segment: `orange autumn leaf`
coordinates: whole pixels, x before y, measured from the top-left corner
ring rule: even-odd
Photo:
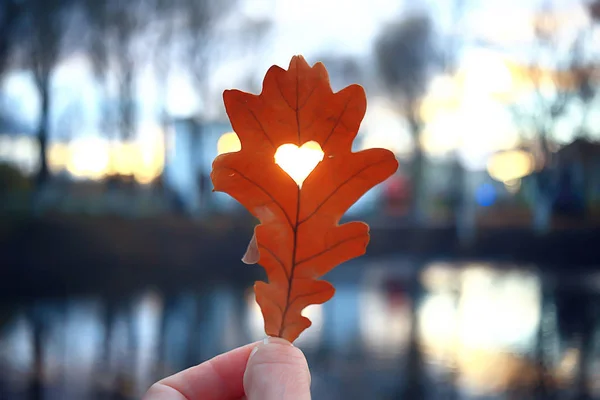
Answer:
[[[267,271],[268,283],[260,281],[255,284],[256,299],[262,311],[267,335],[281,337],[293,342],[312,323],[300,313],[307,306],[327,302],[335,293],[331,283],[318,279],[341,263],[364,254],[369,240],[369,226],[362,222],[338,223],[343,214],[366,192],[392,175],[399,166],[392,152],[384,149],[370,149],[353,153],[351,148],[366,110],[366,98],[362,86],[352,85],[336,93],[332,93],[326,68],[320,62],[310,67],[302,56],[293,56],[287,71],[277,66],[271,67],[265,76],[262,93],[255,95],[236,90],[226,90],[223,96],[227,113],[241,144],[241,151],[219,155],[214,161],[211,176],[215,191],[225,192],[237,200],[260,221],[244,258],[245,263],[258,263]],[[318,142],[324,154],[323,158],[300,186],[274,161],[275,153],[281,145],[292,144],[299,147],[310,141]]]

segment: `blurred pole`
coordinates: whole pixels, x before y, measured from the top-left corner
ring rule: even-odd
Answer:
[[[47,157],[48,139],[50,104],[50,87],[49,77],[38,79],[38,88],[40,96],[40,110],[37,134],[39,145],[39,170],[36,177],[37,189],[41,189],[48,180],[49,178],[49,170]]]
[[[446,395],[446,400],[457,400],[460,398],[458,385],[460,376],[459,365],[459,353],[461,344],[460,327],[459,322],[462,320],[460,316],[461,309],[460,305],[462,293],[459,285],[460,281],[457,275],[453,273],[452,280],[453,280],[451,294],[456,315],[452,333],[452,341],[451,341],[453,350],[451,353],[451,359],[447,376],[447,380],[449,384],[449,389]]]
[[[548,165],[542,170],[534,174],[535,192],[533,211],[533,227],[535,232],[539,234],[546,234],[551,230],[552,222],[552,185],[550,181],[551,177],[551,171],[548,170]]]
[[[45,373],[44,362],[44,340],[47,329],[42,311],[37,304],[32,304],[27,309],[26,314],[32,329],[32,348],[33,356],[31,374],[28,390],[28,400],[42,400],[44,397],[44,377]]]
[[[175,307],[174,300],[174,295],[169,291],[163,291],[162,295],[163,299],[163,306],[161,314],[158,332],[157,361],[155,373],[155,379],[161,379],[169,375],[171,371],[168,365],[168,357],[167,352],[168,348],[167,344],[168,340],[168,326],[170,317]]]
[[[548,326],[548,317],[554,296],[553,289],[547,287],[547,283],[542,282],[542,289],[540,317],[536,338],[535,353],[535,358],[537,373],[537,380],[533,392],[533,398],[540,400],[552,400],[556,398],[556,394],[554,385],[550,385],[552,377],[550,373],[550,367],[548,357],[549,338],[552,328]]]
[[[165,171],[171,159],[171,150],[170,146],[172,142],[173,138],[172,137],[173,133],[171,129],[171,120],[169,116],[168,112],[165,107],[160,113],[160,123],[162,135],[163,156],[163,169],[160,175],[160,179],[161,185],[160,189],[164,198],[168,198],[170,192],[166,179]],[[170,212],[170,206],[169,209]]]
[[[106,398],[116,385],[118,373],[119,373],[118,367],[113,370],[113,355],[118,355],[115,351],[115,339],[114,330],[115,330],[119,300],[109,295],[104,300],[104,304],[101,317],[103,332],[103,340],[101,346],[100,358],[95,366],[94,383],[97,387],[97,397],[101,399]]]
[[[198,202],[197,209],[198,217],[202,218],[205,214],[207,206],[206,200],[207,200],[206,196],[204,180],[205,182],[204,159],[204,145],[203,140],[205,128],[205,122],[201,123],[202,124],[195,123],[193,127],[192,137],[194,153],[195,156],[191,158],[193,163],[191,166],[195,180],[195,186],[198,193]]]
[[[475,232],[475,219],[472,214],[474,211],[474,203],[465,201],[465,192],[470,193],[467,188],[467,178],[465,169],[461,162],[459,155],[459,149],[456,149],[454,153],[452,184],[456,186],[453,190],[456,196],[453,200],[454,216],[454,220],[456,232],[459,241],[463,246],[469,244],[473,241]],[[463,39],[464,32],[457,27],[463,26],[462,22],[464,11],[464,0],[452,0],[451,33],[447,36],[446,49],[443,55],[444,57],[444,68],[447,74],[451,76],[455,75],[459,64],[458,55],[459,51],[463,44],[464,38]]]
[[[582,310],[580,316],[580,349],[579,354],[578,373],[575,379],[575,389],[576,393],[575,400],[591,400],[594,398],[591,393],[592,389],[592,372],[591,363],[593,360],[594,340],[596,324],[598,317],[598,295],[586,293],[580,297]]]
[[[28,2],[25,8],[29,14],[29,42],[24,46],[27,50],[27,61],[33,73],[35,88],[39,97],[40,104],[37,131],[37,136],[39,147],[39,169],[36,176],[36,181],[38,189],[45,185],[50,176],[49,172],[47,156],[48,138],[50,129],[51,95],[51,81],[52,73],[58,63],[62,51],[66,50],[62,39],[66,29],[63,21],[64,15],[68,11],[66,2],[58,0],[33,0]]]
[[[206,300],[204,295],[191,292],[184,293],[184,299],[189,302],[188,328],[190,329],[189,335],[187,335],[187,350],[184,361],[186,368],[198,364],[204,360],[204,358],[200,344],[203,339],[201,335],[195,335],[200,329],[206,318],[205,313],[206,305]]]
[[[422,350],[419,337],[418,320],[418,309],[423,293],[423,288],[420,281],[421,274],[426,264],[421,260],[415,260],[414,266],[414,270],[409,279],[409,293],[411,305],[411,320],[408,347],[408,351],[406,357],[406,364],[404,384],[395,398],[400,399],[423,399],[427,398],[426,382],[424,364]]]
[[[469,245],[474,240],[475,226],[475,220],[472,215],[475,209],[475,204],[471,201],[467,201],[467,199],[471,200],[473,196],[467,197],[465,192],[470,193],[467,186],[467,177],[463,166],[456,151],[454,153],[454,160],[452,160],[450,186],[449,190],[454,224],[457,237],[460,244],[464,246]]]
[[[426,213],[423,205],[426,204],[425,197],[425,191],[426,187],[425,182],[425,174],[426,160],[422,146],[420,143],[420,135],[423,128],[422,124],[413,112],[409,112],[407,117],[413,139],[414,147],[411,163],[412,191],[411,205],[410,207],[413,226],[420,226],[426,221]]]
[[[476,238],[477,228],[477,209],[478,205],[475,200],[473,182],[465,173],[463,183],[464,182],[462,203],[459,209],[459,221],[457,234],[461,245],[466,246],[474,242]]]

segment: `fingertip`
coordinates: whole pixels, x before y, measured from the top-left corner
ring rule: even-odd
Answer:
[[[310,399],[310,390],[311,378],[307,361],[302,351],[285,339],[269,337],[255,347],[250,355],[244,376],[244,387],[248,400],[269,400],[273,399],[283,400],[288,399],[301,400]]]

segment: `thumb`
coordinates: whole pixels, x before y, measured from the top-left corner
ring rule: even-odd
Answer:
[[[306,359],[301,350],[282,338],[267,337],[251,352],[246,368],[243,381],[245,392],[248,400],[311,400],[310,387],[311,377]]]

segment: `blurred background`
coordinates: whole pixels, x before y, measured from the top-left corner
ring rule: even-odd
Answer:
[[[331,302],[305,309],[314,325],[297,340],[312,367],[314,399],[600,399],[600,257],[595,249],[600,239],[600,1],[575,0],[319,0],[0,0],[0,399],[136,399],[156,380],[264,335],[261,315],[253,299],[252,282],[265,277],[262,268],[240,263],[256,221],[228,195],[211,192],[210,167],[215,155],[240,149],[223,109],[222,90],[232,88],[258,93],[266,70],[274,63],[286,69],[293,54],[303,54],[309,63],[324,62],[335,91],[356,82],[367,90],[368,109],[354,148],[384,147],[394,151],[400,162],[399,172],[364,196],[344,217],[369,222],[372,236],[367,255],[338,267],[326,277],[338,288]]]

